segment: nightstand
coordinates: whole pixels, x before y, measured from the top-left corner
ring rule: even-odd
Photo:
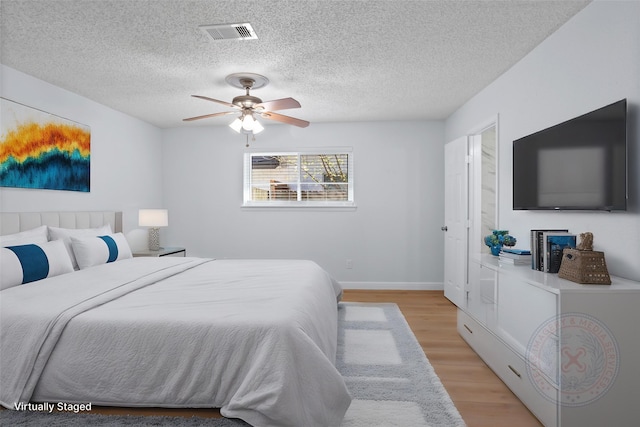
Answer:
[[[181,247],[164,247],[157,251],[150,250],[146,250],[138,251],[133,253],[133,257],[163,257],[167,256],[172,257],[186,257],[186,249]]]

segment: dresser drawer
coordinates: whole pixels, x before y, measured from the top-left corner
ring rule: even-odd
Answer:
[[[553,397],[558,389],[543,377],[527,371],[527,366],[524,358],[513,351],[497,337],[481,325],[474,319],[462,310],[458,310],[458,331],[462,337],[496,374],[546,427],[557,427],[557,406]]]
[[[496,339],[494,335],[492,334],[472,317],[462,310],[458,310],[458,320],[457,324],[458,332],[462,337],[485,362],[496,357],[497,357],[493,343]]]
[[[496,339],[494,345],[499,356],[488,363],[491,368],[513,392],[546,427],[557,427],[557,400],[557,387],[549,382],[544,376],[533,370],[528,370],[527,365],[523,357],[513,352],[508,346]]]

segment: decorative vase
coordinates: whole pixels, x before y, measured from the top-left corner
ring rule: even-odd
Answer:
[[[490,248],[492,255],[497,256],[498,256],[501,250],[503,245],[499,244],[497,245],[492,245]]]

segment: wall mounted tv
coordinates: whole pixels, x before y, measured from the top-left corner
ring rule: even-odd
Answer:
[[[513,210],[626,210],[627,194],[627,123],[627,103],[624,99],[549,128],[513,141]]]

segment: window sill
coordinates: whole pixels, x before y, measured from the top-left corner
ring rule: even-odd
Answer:
[[[337,202],[332,203],[312,202],[303,202],[267,202],[263,203],[259,202],[247,202],[242,205],[240,209],[261,210],[271,210],[275,209],[280,210],[297,210],[301,209],[314,210],[329,210],[334,211],[338,210],[347,211],[354,211],[358,208],[354,202]]]

